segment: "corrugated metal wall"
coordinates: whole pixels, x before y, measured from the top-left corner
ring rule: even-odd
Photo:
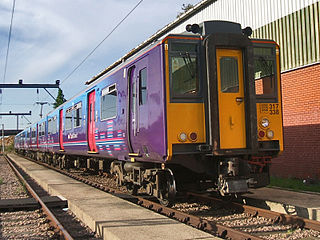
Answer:
[[[253,37],[266,38],[275,40],[281,46],[281,61],[282,71],[288,70],[314,63],[320,62],[319,27],[319,23],[320,5],[319,0],[219,0],[212,3],[197,13],[191,16],[185,21],[169,33],[180,33],[184,31],[187,24],[200,23],[209,20],[223,20],[232,21],[240,23],[243,27],[250,26],[254,31]],[[201,1],[206,2],[207,0]]]
[[[282,71],[288,70],[318,62],[320,62],[319,25],[320,2],[317,2],[306,7],[259,28],[254,31],[253,37],[272,39],[276,41],[281,46],[281,63]]]

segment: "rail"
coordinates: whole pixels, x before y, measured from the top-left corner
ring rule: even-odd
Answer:
[[[32,196],[33,196],[40,205],[42,209],[45,213],[47,216],[50,221],[51,219],[51,224],[57,229],[62,237],[67,240],[73,240],[73,239],[67,231],[62,225],[56,218],[54,215],[33,189],[22,175],[14,165],[11,160],[9,156],[5,155],[4,156],[5,158],[15,173],[18,177],[23,183]]]
[[[28,158],[30,160],[68,176],[74,179],[85,183],[91,186],[137,204],[146,208],[174,219],[202,230],[214,233],[220,237],[235,240],[245,240],[243,239],[259,240],[263,238],[251,234],[234,228],[223,225],[215,221],[207,220],[197,216],[182,212],[178,210],[167,207],[165,207],[158,203],[140,196],[133,196],[125,193],[118,189],[107,186],[104,186],[99,183],[89,180],[84,177],[70,173],[58,168],[51,166],[51,165]],[[286,214],[277,213],[270,210],[263,209],[235,202],[229,202],[227,203],[222,200],[208,195],[191,192],[187,192],[185,197],[193,197],[201,201],[221,203],[229,207],[240,210],[242,212],[252,216],[260,216],[272,220],[273,223],[278,223],[284,225],[293,225],[298,227],[320,231],[320,222]]]

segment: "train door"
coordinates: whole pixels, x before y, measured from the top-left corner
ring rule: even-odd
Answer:
[[[217,49],[216,54],[217,61],[218,93],[219,114],[220,136],[220,149],[237,149],[246,148],[246,137],[245,114],[243,71],[242,54],[241,50],[227,49]]]
[[[147,137],[146,139],[148,128],[148,115],[147,92],[147,57],[145,57],[137,62],[137,63],[128,70],[128,81],[129,89],[128,87],[129,104],[129,108],[128,112],[129,118],[128,117],[129,147],[131,155],[139,156],[142,151],[142,146],[147,144]]]
[[[98,152],[96,145],[95,138],[95,91],[93,91],[89,93],[88,98],[88,119],[87,123],[88,143],[89,152]]]
[[[37,123],[36,128],[36,146],[38,150],[39,147],[39,127]]]
[[[59,112],[59,140],[60,150],[63,151],[64,151],[63,140],[63,110],[62,108]]]

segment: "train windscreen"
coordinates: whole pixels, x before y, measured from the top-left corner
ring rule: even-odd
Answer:
[[[254,62],[255,84],[255,89],[258,103],[260,99],[276,99],[277,96],[276,69],[275,47],[254,47]]]

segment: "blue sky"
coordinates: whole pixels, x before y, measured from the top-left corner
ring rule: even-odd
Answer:
[[[51,1],[34,0],[16,0],[16,3],[7,71],[5,83],[17,83],[20,78],[25,83],[54,83],[56,79],[63,80],[139,1],[129,0],[58,0]],[[201,0],[161,0],[157,1],[149,0],[144,0],[136,10],[127,19],[97,50],[69,79],[64,82],[61,87],[67,100],[85,88],[85,82],[128,52],[157,31],[175,19],[183,4],[197,4]],[[0,112],[27,112],[32,111],[32,116],[26,116],[32,122],[39,120],[40,106],[35,104],[38,101],[47,101],[51,103],[55,102],[43,89],[39,89],[39,95],[36,89],[4,89],[0,108]],[[3,83],[3,78],[12,5],[12,0],[0,0],[0,82]],[[4,123],[6,129],[16,129],[16,117],[5,116],[0,119],[0,124]],[[27,127],[27,120],[19,118],[20,128]],[[53,106],[44,105],[44,113],[51,111]],[[50,89],[51,93],[56,96],[57,90]]]

